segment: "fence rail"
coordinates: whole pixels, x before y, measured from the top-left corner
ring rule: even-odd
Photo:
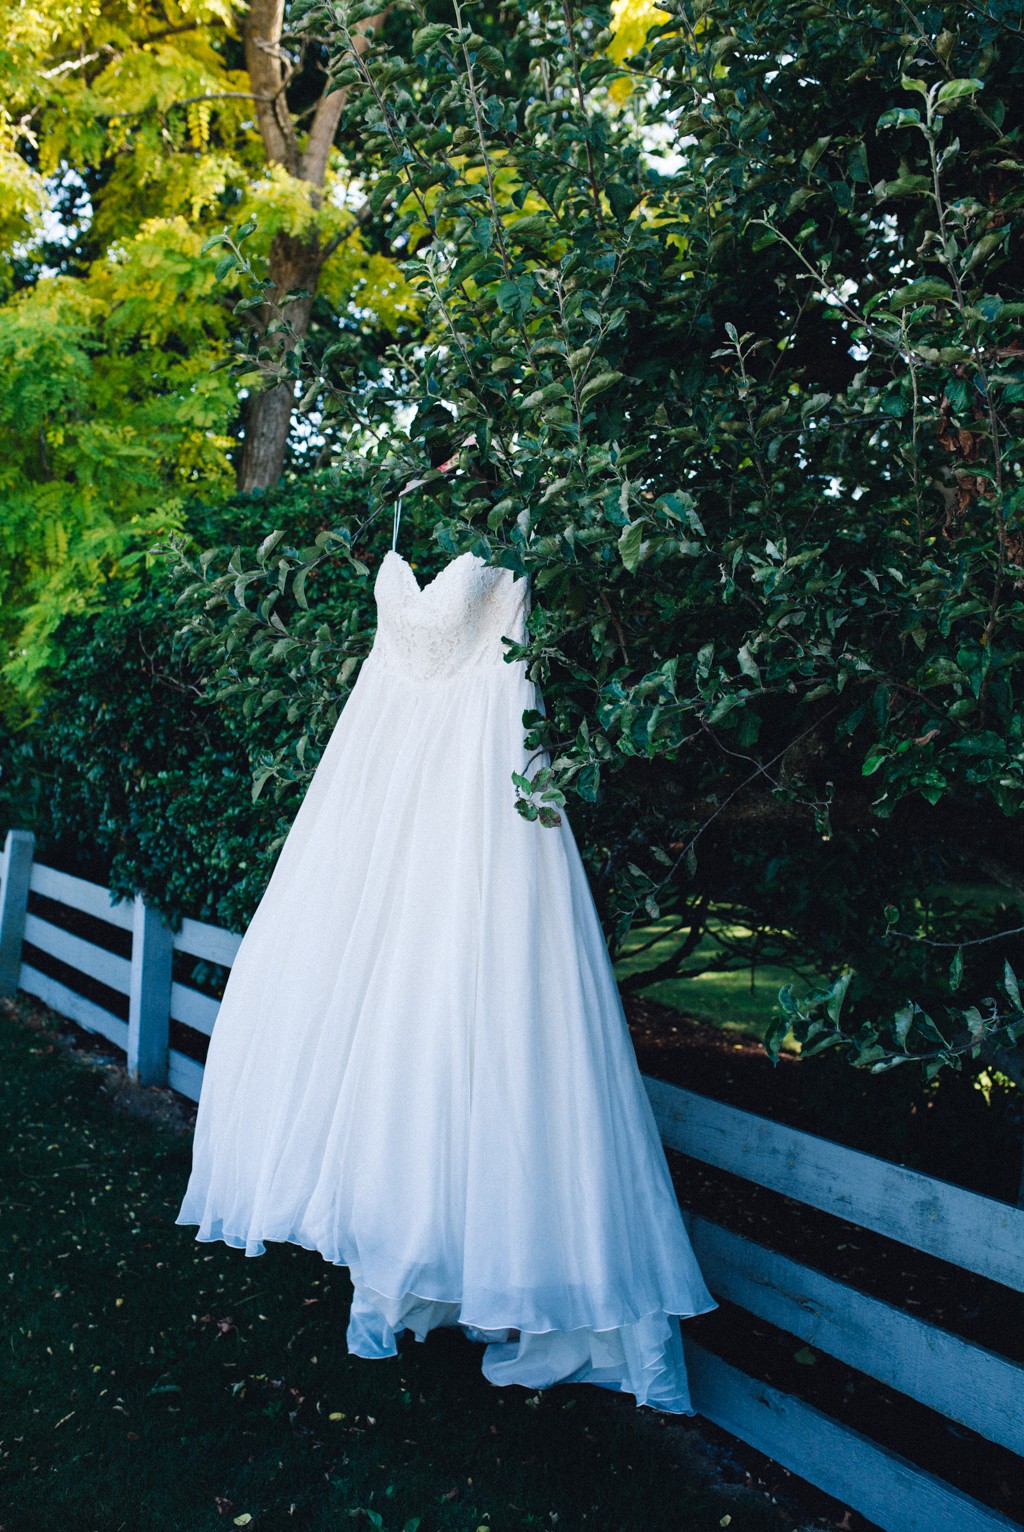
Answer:
[[[105,889],[32,861],[32,834],[11,830],[0,863],[0,994],[22,990],[125,1050],[129,1074],[142,1084],[166,1084],[197,1101],[204,1066],[168,1043],[170,1023],[178,1020],[209,1037],[219,1002],[171,976],[175,951],[230,968],[242,938],[193,919],[174,934],[139,897],[113,905]],[[1024,1291],[1024,1211],[647,1076],[643,1077],[664,1143],[698,1160],[1020,1292]],[[697,1215],[687,1215],[693,1243],[714,1294],[1005,1449],[1024,1456],[1024,1366]],[[1023,1527],[912,1462],[790,1394],[755,1380],[688,1337],[684,1338],[695,1406],[706,1417],[891,1532],[1021,1532]],[[131,934],[131,958],[124,958],[27,910],[32,892]],[[127,999],[127,1020],[30,963],[22,954],[24,942]]]

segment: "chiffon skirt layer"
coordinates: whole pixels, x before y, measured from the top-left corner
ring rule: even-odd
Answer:
[[[237,954],[213,1031],[198,1112],[191,1177],[177,1221],[257,1257],[271,1240],[298,1243],[349,1269],[355,1290],[346,1340],[360,1356],[392,1356],[403,1328],[422,1338],[437,1324],[456,1324],[487,1345],[482,1366],[488,1379],[540,1388],[559,1381],[593,1381],[669,1411],[691,1412],[677,1318],[714,1308],[689,1244],[637,1064],[586,875],[569,824],[544,829],[517,814],[509,771],[526,767],[521,714],[541,701],[523,666],[497,661],[442,684],[411,681],[370,653],[336,725]]]

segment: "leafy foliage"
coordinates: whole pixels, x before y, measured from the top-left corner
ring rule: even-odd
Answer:
[[[258,253],[264,258],[282,234],[320,249],[322,306],[315,316],[366,362],[383,336],[403,331],[413,316],[412,300],[392,260],[373,249],[354,213],[344,159],[327,144],[323,184],[315,186],[268,160],[257,124],[239,34],[248,8],[231,0],[147,0],[91,6],[0,2],[0,79],[5,107],[0,115],[0,471],[0,706],[12,724],[26,720],[64,656],[53,635],[65,613],[101,607],[107,577],[155,538],[182,528],[185,503],[199,491],[208,502],[231,493],[246,390],[217,365],[227,358],[235,319],[229,292],[200,254],[204,239],[235,208],[259,214]],[[310,95],[322,73],[315,57],[295,69],[298,90]]]
[[[741,16],[718,0],[616,8],[560,3],[505,8],[506,42],[478,33],[459,7],[398,6],[391,44],[360,54],[354,30],[369,8],[306,0],[303,25],[327,50],[392,248],[426,305],[431,343],[395,346],[372,373],[311,356],[287,329],[255,335],[235,366],[277,378],[284,353],[316,390],[332,387],[339,473],[364,490],[367,515],[285,569],[243,561],[224,575],[207,563],[190,593],[215,628],[233,580],[266,595],[251,633],[263,645],[268,614],[301,565],[334,552],[359,577],[384,546],[379,513],[402,494],[404,546],[451,556],[468,548],[532,578],[536,601],[523,657],[543,687],[548,712],[523,721],[540,758],[517,803],[527,817],[573,812],[615,943],[639,915],[671,912],[691,947],[713,905],[755,931],[754,952],[806,972],[843,971],[842,994],[790,1004],[786,1018],[808,1042],[821,1013],[854,1063],[999,1059],[1010,1069],[1024,1021],[1011,989],[999,1006],[961,1004],[960,992],[993,993],[1015,940],[989,941],[1015,912],[942,897],[948,882],[1000,884],[1016,900],[1024,753],[1019,703],[1024,555],[1021,515],[1021,53],[1015,8],[995,2],[986,9],[755,0]],[[225,234],[233,276],[248,276],[254,302],[269,295],[239,236]],[[949,955],[964,949],[948,1026],[930,1020],[950,998]],[[909,912],[902,932],[884,914],[893,904]],[[920,934],[951,948],[939,962]]]
[[[234,690],[247,689],[246,705],[237,706],[229,679],[225,704],[217,705],[208,679],[175,632],[174,596],[159,563],[147,570],[140,562],[106,584],[96,613],[67,615],[55,635],[67,659],[36,710],[31,729],[0,733],[0,822],[35,829],[38,855],[130,898],[137,890],[175,922],[184,914],[243,931],[261,897],[291,816],[286,806],[253,796],[252,783],[280,747],[294,748],[297,719],[306,727],[296,758],[308,773],[316,763],[317,747],[337,710],[319,717],[324,685],[309,657],[317,637],[293,638],[264,659],[259,692],[247,687],[248,669],[234,673]],[[303,543],[351,507],[321,476],[310,476],[296,486],[267,496],[259,507],[279,520],[283,536]],[[182,542],[190,550],[211,543],[229,557],[234,540],[247,535],[254,508],[250,496],[211,507],[187,506]],[[344,604],[345,591],[324,589],[330,600]],[[304,670],[288,655],[298,650]]]

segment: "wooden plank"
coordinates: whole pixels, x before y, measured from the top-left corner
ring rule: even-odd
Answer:
[[[110,892],[102,887],[67,873],[37,863],[33,869],[31,884],[32,891],[105,921],[121,929],[131,931],[133,922],[133,902],[129,899],[112,905]]]
[[[79,994],[65,985],[23,962],[19,978],[20,989],[37,997],[59,1014],[76,1022],[87,1030],[98,1033],[123,1049],[127,1049],[128,1027],[127,1023]]]
[[[174,949],[184,951],[194,956],[230,967],[233,963],[242,939],[240,935],[198,920],[184,918],[180,930],[174,937]]]
[[[193,1101],[199,1101],[204,1066],[178,1050],[171,1048],[168,1053],[168,1085]]]
[[[697,1255],[713,1294],[737,1305],[1018,1454],[1024,1454],[1024,1367],[963,1339],[696,1215],[686,1219]]]
[[[702,1415],[889,1532],[1021,1532],[1021,1526],[856,1431],[836,1421],[795,1397],[749,1377],[684,1336],[684,1346],[694,1408]]]
[[[22,956],[22,945],[27,909],[28,894],[31,884],[35,837],[32,831],[10,829],[6,834],[3,853],[0,857],[0,995],[14,995],[17,989]]]
[[[643,1077],[664,1144],[695,1158],[1020,1291],[1024,1291],[1024,1210],[725,1104],[649,1076]]]
[[[173,932],[157,910],[146,904],[141,893],[137,893],[134,902],[134,917],[129,999],[129,1032],[127,1065],[130,1078],[142,1085],[161,1085],[166,1083],[173,953]]]
[[[171,988],[171,1014],[174,1019],[187,1025],[207,1036],[211,1036],[220,1004],[218,1000],[202,994],[189,986],[174,981]]]
[[[43,951],[122,994],[128,995],[130,978],[130,961],[66,930],[39,916],[28,913],[25,926],[25,940]]]

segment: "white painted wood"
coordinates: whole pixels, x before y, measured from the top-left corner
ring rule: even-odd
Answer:
[[[168,1053],[168,1085],[193,1101],[199,1101],[203,1072],[203,1065],[176,1049],[170,1049]]]
[[[98,1033],[123,1049],[127,1049],[128,1029],[127,1023],[79,994],[65,985],[23,962],[20,969],[19,988],[28,994],[36,996],[57,1013],[74,1021],[87,1030]]]
[[[887,1532],[1021,1532],[1021,1525],[989,1508],[856,1431],[832,1419],[793,1396],[746,1376],[684,1335],[684,1345],[694,1407],[701,1414],[836,1499],[860,1512]]]
[[[156,910],[146,905],[140,893],[135,898],[131,970],[130,971],[127,1064],[129,1076],[142,1085],[163,1085],[167,1080],[173,938],[173,933]]]
[[[172,1017],[207,1036],[211,1035],[219,1008],[219,1001],[203,994],[189,986],[174,981],[172,985],[170,1004]]]
[[[686,1218],[694,1248],[712,1292],[988,1438],[1024,1455],[1024,1368],[1019,1365],[698,1216]]]
[[[1024,1210],[986,1197],[644,1075],[644,1081],[664,1143],[685,1154],[1020,1291],[1024,1291]]]
[[[26,916],[24,939],[41,950],[66,963],[84,975],[88,975],[120,993],[128,994],[131,964],[128,960],[66,930],[39,916],[30,913]]]
[[[32,891],[105,921],[121,929],[131,930],[133,922],[133,905],[131,900],[124,900],[112,905],[110,892],[101,886],[38,863],[33,869],[31,884]]]
[[[231,967],[243,938],[239,934],[190,918],[184,918],[180,930],[174,937],[174,949],[184,951],[196,957]]]
[[[11,828],[6,834],[3,855],[0,859],[0,960],[0,995],[10,996],[16,994],[21,964],[22,946],[31,878],[35,841],[34,832]]]

